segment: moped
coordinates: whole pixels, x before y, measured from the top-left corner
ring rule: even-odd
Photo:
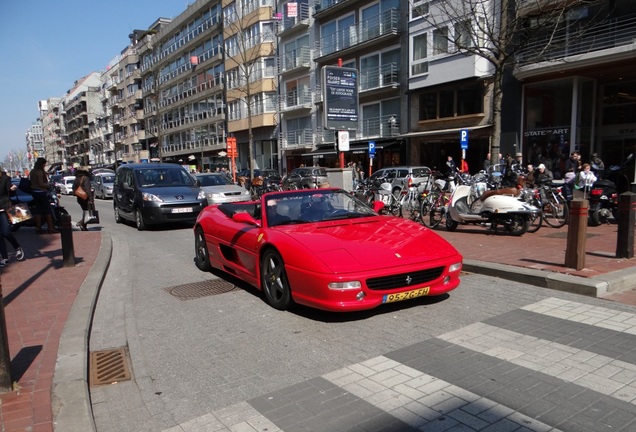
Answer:
[[[488,190],[486,182],[476,182],[471,184],[463,184],[456,187],[451,196],[446,217],[446,228],[450,231],[455,230],[459,224],[479,224],[487,226],[495,232],[500,225],[507,233],[514,236],[519,236],[528,231],[533,215],[540,211],[535,207],[516,198],[519,193],[518,188],[509,188]]]

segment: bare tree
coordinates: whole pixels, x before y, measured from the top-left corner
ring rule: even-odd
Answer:
[[[506,71],[518,64],[545,61],[563,60],[563,56],[554,56],[549,53],[561,52],[568,39],[559,36],[568,31],[572,39],[581,37],[590,26],[590,17],[583,23],[576,12],[577,8],[606,3],[600,0],[451,0],[444,1],[432,2],[426,20],[435,30],[436,36],[445,39],[447,46],[459,53],[478,56],[488,61],[492,67],[491,106],[491,117],[492,131],[490,153],[495,156],[500,152],[501,130],[501,115],[503,95],[503,82]],[[595,12],[599,17],[608,12],[601,7]]]
[[[245,107],[248,125],[248,133],[250,180],[254,180],[254,167],[256,163],[254,158],[253,113],[261,114],[258,110],[259,104],[264,104],[266,100],[257,98],[264,90],[264,68],[263,59],[275,55],[275,44],[274,23],[271,7],[256,7],[252,10],[246,8],[239,12],[234,6],[238,7],[235,2],[224,10],[225,70],[227,88],[226,97],[229,104],[234,101],[240,101],[241,110]],[[272,78],[271,86],[275,91],[276,81]]]

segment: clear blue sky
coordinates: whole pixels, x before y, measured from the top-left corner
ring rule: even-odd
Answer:
[[[3,65],[0,69],[0,163],[10,151],[26,151],[25,132],[38,118],[38,101],[54,97],[62,97],[72,87],[74,82],[91,72],[105,69],[109,61],[122,51],[129,42],[128,35],[135,29],[147,29],[158,17],[175,18],[187,8],[187,1],[180,0],[0,0],[0,53]]]

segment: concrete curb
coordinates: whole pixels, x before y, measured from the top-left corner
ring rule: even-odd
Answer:
[[[470,272],[487,275],[546,288],[599,298],[609,293],[636,288],[636,269],[628,269],[614,272],[593,278],[588,278],[514,266],[473,260],[464,260],[463,270]]]
[[[92,319],[96,301],[111,260],[112,250],[112,237],[102,231],[100,250],[95,261],[81,286],[61,335],[55,371],[53,377],[52,396],[53,426],[55,431],[96,431],[88,387],[88,346]]]

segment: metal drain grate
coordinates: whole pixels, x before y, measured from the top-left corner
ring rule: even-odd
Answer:
[[[544,235],[544,237],[553,238],[563,238],[567,239],[568,235],[568,231],[559,231],[561,232],[557,232],[549,234]],[[597,234],[592,234],[586,233],[586,238],[590,238],[599,235]]]
[[[234,285],[221,279],[200,282],[181,285],[164,289],[171,294],[181,300],[190,300],[208,296],[216,295],[234,291],[239,289]]]
[[[90,387],[102,385],[113,384],[122,381],[130,380],[131,376],[130,369],[128,365],[128,356],[125,348],[114,349],[90,352]]]

